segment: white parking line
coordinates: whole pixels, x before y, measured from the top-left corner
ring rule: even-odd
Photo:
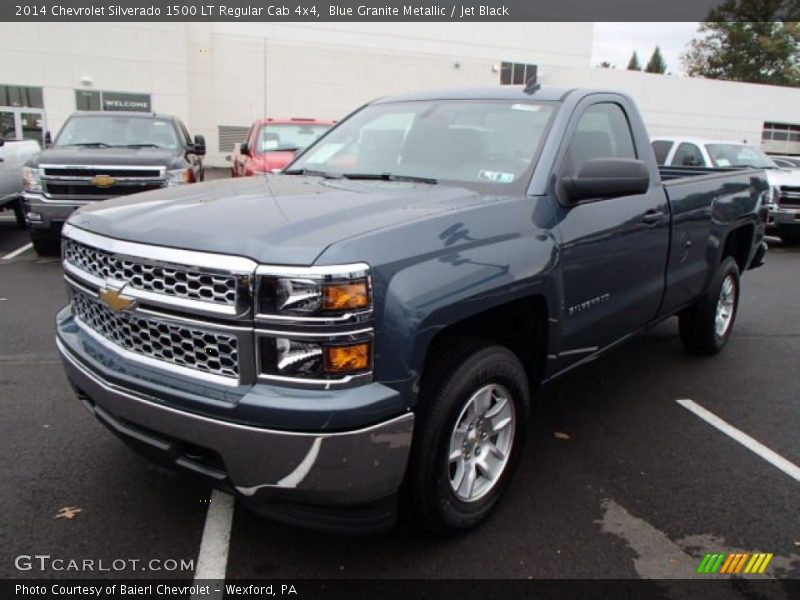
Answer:
[[[760,457],[800,483],[800,468],[740,430],[734,427],[690,399],[676,400],[676,402],[717,429],[741,444]]]
[[[202,597],[205,600],[222,600],[224,593],[224,586],[232,522],[234,511],[234,496],[214,489],[211,496],[197,561],[194,580],[199,583],[202,579],[204,584],[211,584],[211,594],[193,595],[192,600]]]
[[[29,243],[21,247],[2,257],[3,260],[10,260],[32,248],[34,244]]]

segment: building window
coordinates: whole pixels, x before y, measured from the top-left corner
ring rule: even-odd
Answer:
[[[762,132],[762,141],[788,141],[797,142],[800,138],[800,125],[780,123],[766,122]]]
[[[102,91],[75,90],[77,110],[89,110],[151,112],[151,96],[148,94]]]
[[[101,110],[101,93],[96,91],[75,90],[76,100],[76,110],[93,111],[97,111]]]
[[[500,81],[501,85],[524,85],[532,78],[536,78],[537,74],[537,65],[533,65],[520,63],[502,62],[500,72]]]
[[[43,92],[41,87],[16,86],[10,85],[0,85],[0,106],[6,106],[36,108],[43,108]]]

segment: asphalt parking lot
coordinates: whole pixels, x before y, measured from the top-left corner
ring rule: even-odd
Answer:
[[[226,571],[227,578],[692,578],[705,553],[762,552],[775,554],[763,577],[800,578],[800,478],[791,474],[800,464],[800,400],[797,359],[800,354],[800,321],[796,313],[800,292],[800,248],[787,248],[774,240],[765,267],[747,274],[734,336],[721,356],[700,360],[683,354],[674,319],[540,391],[523,459],[508,494],[487,524],[466,536],[436,541],[408,526],[377,535],[353,538],[306,531],[262,520],[239,507],[235,508]],[[30,249],[14,254],[29,241],[9,216],[0,213],[0,394],[3,416],[0,420],[0,503],[4,524],[0,531],[0,576],[5,577],[89,577],[92,573],[16,568],[16,556],[43,554],[66,559],[197,559],[211,491],[142,460],[98,424],[71,394],[55,351],[53,317],[66,298],[58,259],[41,259]],[[689,400],[776,453],[790,465],[788,473],[676,401]],[[105,575],[115,577],[194,577],[192,569],[168,573],[128,566]],[[65,507],[80,508],[72,519],[54,517]]]

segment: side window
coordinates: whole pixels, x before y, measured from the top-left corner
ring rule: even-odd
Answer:
[[[181,136],[185,139],[185,144],[189,145],[192,144],[192,140],[187,128],[183,122],[179,120],[178,122]]]
[[[657,164],[660,166],[665,164],[668,156],[675,142],[664,140],[660,140],[652,142],[652,147],[654,151]]]
[[[617,104],[608,102],[596,104],[585,111],[579,120],[572,137],[566,158],[566,173],[577,174],[587,161],[596,158],[636,158],[636,152],[630,127],[625,114],[621,107]]]
[[[672,166],[687,166],[691,167],[704,166],[704,162],[701,150],[697,145],[690,143],[682,143],[678,148],[671,162]]]

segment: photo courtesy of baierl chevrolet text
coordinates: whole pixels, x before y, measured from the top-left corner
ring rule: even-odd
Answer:
[[[0,600],[534,600],[794,600],[800,597],[800,5],[797,0],[221,0],[13,0],[0,4],[0,579]]]

